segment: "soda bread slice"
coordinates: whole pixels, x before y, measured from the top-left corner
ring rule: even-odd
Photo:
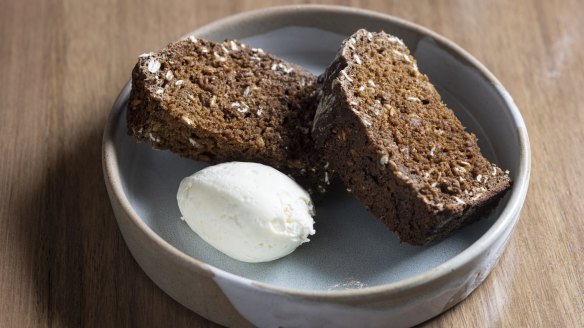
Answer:
[[[226,41],[221,44],[192,37],[171,44],[160,52],[141,55],[132,73],[132,89],[127,114],[128,133],[139,141],[151,143],[154,148],[167,149],[181,156],[211,163],[231,161],[246,161],[263,163],[289,174],[311,193],[323,193],[329,183],[328,165],[315,150],[310,132],[316,108],[316,77],[302,68],[278,58],[259,49],[248,47],[236,41]]]
[[[454,114],[441,100],[440,96],[426,76],[420,73],[415,61],[401,40],[385,33],[372,33],[365,30],[360,30],[342,43],[337,56],[321,78],[323,82],[322,95],[315,118],[312,134],[318,148],[322,148],[327,159],[347,186],[365,206],[399,236],[401,241],[412,244],[425,244],[443,237],[476,218],[495,205],[510,186],[508,174],[482,156],[475,135],[466,131]]]

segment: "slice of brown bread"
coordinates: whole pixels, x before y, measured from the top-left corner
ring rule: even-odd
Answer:
[[[292,176],[300,184],[313,194],[323,193],[329,183],[328,165],[315,150],[310,131],[317,104],[316,95],[316,77],[302,68],[278,58],[259,49],[248,47],[236,41],[227,41],[220,43],[190,37],[169,45],[160,52],[141,55],[132,73],[132,88],[127,115],[128,133],[139,141],[148,142],[156,149],[168,149],[183,157],[214,163],[229,161],[251,161],[270,165]]]
[[[312,132],[317,147],[323,148],[326,157],[346,185],[371,212],[397,233],[401,241],[413,244],[425,244],[438,239],[478,217],[493,206],[510,186],[508,174],[482,157],[475,135],[468,133],[454,114],[441,100],[440,96],[426,76],[419,72],[415,61],[401,40],[385,33],[371,33],[365,30],[360,30],[343,42],[336,58],[322,76],[322,93]]]

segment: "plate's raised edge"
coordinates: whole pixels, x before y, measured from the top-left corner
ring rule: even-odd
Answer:
[[[204,271],[211,270],[214,274],[237,282],[245,286],[253,286],[276,293],[280,293],[318,300],[352,301],[356,298],[364,302],[370,299],[392,294],[396,296],[405,292],[411,293],[413,289],[423,290],[426,285],[445,280],[451,274],[461,269],[486,251],[509,229],[515,225],[526,196],[530,177],[531,155],[527,130],[518,108],[509,94],[491,72],[475,58],[453,42],[428,29],[400,18],[367,10],[341,6],[321,5],[290,5],[257,10],[242,13],[219,20],[199,28],[190,34],[203,36],[211,31],[228,26],[234,26],[252,20],[258,20],[275,15],[289,15],[306,13],[335,14],[352,14],[366,18],[374,18],[400,25],[431,37],[445,50],[466,62],[495,86],[512,115],[520,140],[520,166],[508,201],[500,216],[489,230],[474,243],[455,257],[428,271],[410,278],[387,284],[359,289],[324,291],[308,291],[274,286],[238,276],[207,264],[183,253],[164,240],[150,229],[139,217],[130,204],[122,188],[118,173],[112,137],[116,122],[115,120],[129,96],[130,82],[126,84],[116,101],[106,123],[102,145],[104,172],[106,179],[110,179],[112,191],[129,218],[157,244],[168,252],[170,256],[179,261],[186,261]]]

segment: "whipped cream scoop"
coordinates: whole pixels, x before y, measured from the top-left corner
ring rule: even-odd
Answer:
[[[230,162],[207,167],[182,180],[177,195],[178,204],[183,219],[202,239],[221,252],[237,260],[247,262],[262,262],[274,260],[290,254],[301,244],[309,241],[308,236],[314,234],[314,208],[309,194],[290,178],[272,167],[256,163],[242,162]]]

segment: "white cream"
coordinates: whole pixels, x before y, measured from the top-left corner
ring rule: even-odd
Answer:
[[[290,178],[272,167],[255,163],[231,162],[208,167],[182,180],[177,195],[178,205],[184,219],[188,224],[202,239],[223,253],[235,259],[246,262],[262,262],[275,260],[291,253],[301,244],[309,241],[308,236],[315,234],[313,217],[314,211],[309,194]]]

